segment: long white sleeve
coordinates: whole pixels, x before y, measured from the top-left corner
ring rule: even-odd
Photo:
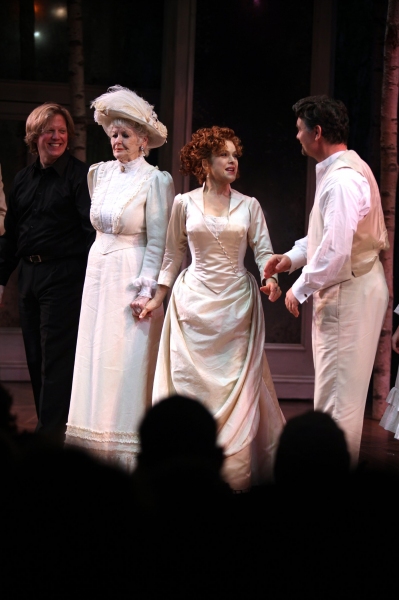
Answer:
[[[247,236],[248,238],[248,242],[254,253],[254,257],[260,273],[260,278],[263,279],[263,273],[266,262],[273,254],[273,250],[265,218],[261,207],[258,201],[252,197],[249,207],[251,217]]]
[[[187,247],[187,238],[186,223],[185,206],[181,194],[177,194],[174,201],[167,231],[165,251],[161,269],[157,283],[171,288],[179,272]]]
[[[296,298],[302,303],[316,291],[335,281],[336,277],[346,260],[351,256],[353,237],[359,222],[370,211],[370,189],[367,180],[353,169],[345,168],[333,172],[323,183],[323,188],[319,196],[320,209],[324,223],[323,236],[321,242],[311,260],[303,269],[302,274],[294,284],[292,290]],[[292,271],[299,266],[305,255],[307,237],[297,242],[292,251],[288,253],[293,263]]]
[[[307,236],[296,241],[294,247],[289,251],[285,253],[290,259],[292,264],[289,273],[291,273],[301,267],[306,266],[307,258]]]

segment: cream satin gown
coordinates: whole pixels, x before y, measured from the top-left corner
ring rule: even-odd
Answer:
[[[225,450],[224,476],[233,489],[246,489],[252,484],[271,478],[274,454],[284,421],[276,396],[264,350],[265,336],[264,318],[258,283],[243,265],[247,244],[251,246],[262,278],[264,265],[273,252],[264,216],[258,201],[232,190],[228,217],[220,219],[204,215],[203,190],[199,189],[175,198],[168,230],[165,254],[158,282],[171,287],[178,273],[188,242],[192,258],[192,264],[179,275],[174,285],[163,327],[154,382],[153,402],[175,393],[199,399],[210,410],[217,422],[219,443]]]

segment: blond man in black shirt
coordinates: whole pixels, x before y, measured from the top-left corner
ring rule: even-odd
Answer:
[[[88,251],[94,238],[94,231],[90,222],[90,199],[87,184],[87,166],[69,154],[67,148],[69,139],[74,135],[74,126],[70,113],[59,104],[47,103],[36,108],[27,118],[25,139],[31,152],[39,155],[36,162],[19,172],[15,178],[9,198],[5,224],[6,233],[0,238],[0,301],[5,286],[13,270],[19,263],[19,306],[21,325],[38,418],[37,431],[62,439],[65,429],[68,413],[81,299]]]

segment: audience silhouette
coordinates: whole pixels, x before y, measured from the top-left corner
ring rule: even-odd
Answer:
[[[333,419],[328,414],[318,411],[309,411],[288,421],[281,435],[275,460],[274,471],[275,482],[279,485],[317,485],[324,483],[331,485],[341,478],[349,476],[350,458],[344,434]]]
[[[174,396],[152,407],[141,424],[141,451],[135,473],[130,476],[75,449],[63,449],[40,436],[17,433],[13,418],[11,397],[0,388],[0,460],[3,484],[0,499],[3,535],[2,598],[23,598],[38,593],[42,598],[115,597],[125,594],[146,598],[195,598],[206,599],[268,597],[275,599],[383,598],[395,595],[397,585],[395,575],[399,557],[397,543],[399,528],[394,507],[399,496],[398,477],[391,473],[363,468],[351,473],[344,436],[329,416],[311,412],[288,421],[277,451],[274,482],[253,488],[248,493],[234,494],[222,480],[223,451],[217,444],[216,424],[203,405],[191,399]]]
[[[163,506],[171,497],[173,504],[184,504],[190,495],[192,502],[201,502],[207,494],[212,496],[216,493],[229,494],[231,489],[222,481],[220,473],[223,462],[223,449],[217,446],[216,422],[206,408],[196,400],[175,395],[158,403],[145,415],[139,430],[141,445],[141,451],[138,457],[138,466],[133,476],[134,481],[147,486],[153,495],[154,502],[158,499]]]

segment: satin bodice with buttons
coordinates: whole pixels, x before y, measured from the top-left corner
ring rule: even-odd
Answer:
[[[225,226],[219,233],[212,227],[203,211],[203,189],[199,188],[187,194],[178,195],[175,199],[168,230],[165,255],[158,283],[171,287],[178,273],[188,243],[191,253],[192,261],[188,269],[190,273],[215,293],[218,294],[247,273],[244,263],[244,259],[248,243],[252,248],[262,278],[264,265],[273,252],[263,212],[257,200],[231,190],[229,214]]]

